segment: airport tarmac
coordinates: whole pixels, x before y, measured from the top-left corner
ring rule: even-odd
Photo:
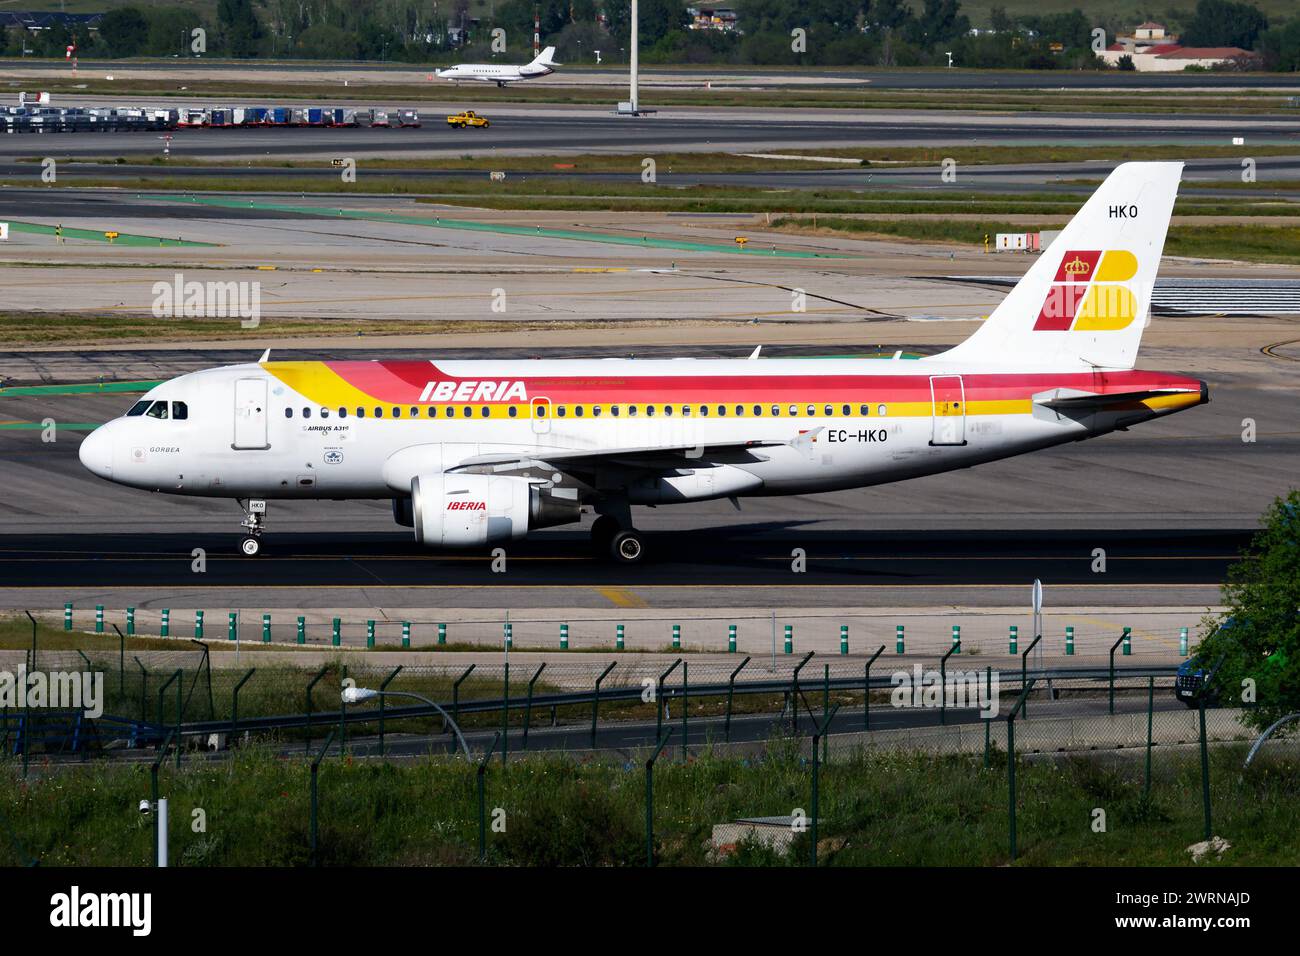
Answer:
[[[775,151],[801,149],[896,146],[1069,145],[1113,143],[1118,134],[1128,143],[1196,143],[1229,145],[1236,136],[1251,144],[1295,144],[1300,130],[1296,116],[1276,114],[1167,113],[1155,129],[1146,114],[916,110],[804,109],[673,107],[639,119],[615,116],[603,107],[496,104],[476,100],[471,90],[456,100],[386,104],[420,109],[425,124],[419,128],[269,128],[179,129],[170,136],[171,157],[182,163],[185,157],[237,160],[375,156],[421,158],[444,156],[510,154],[570,155],[588,153],[652,155],[656,152]],[[155,156],[163,153],[160,133],[100,133],[14,134],[3,138],[4,158]],[[492,125],[487,129],[459,130],[448,127],[444,116],[469,108],[489,115]],[[60,97],[61,105],[103,106],[104,97]],[[114,98],[112,105],[159,105],[156,98]],[[232,101],[197,96],[194,101],[168,104],[178,106]]]

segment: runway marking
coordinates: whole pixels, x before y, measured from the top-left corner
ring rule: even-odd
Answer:
[[[617,587],[596,587],[596,591],[616,606],[626,608],[645,608],[649,606],[646,601],[625,588]]]
[[[892,583],[888,584],[782,584],[775,587],[796,589],[839,590],[867,589],[872,590],[1008,590],[1023,591],[1025,584],[952,584],[932,583],[918,584]],[[1158,583],[1124,582],[1112,584],[1052,584],[1053,590],[1134,588],[1165,589],[1220,587],[1220,581],[1197,583]],[[773,584],[648,584],[637,583],[624,586],[645,590],[708,590],[716,592],[726,590],[773,590]],[[470,589],[484,589],[485,585],[468,583],[441,585],[399,585],[341,584],[329,585],[334,590],[352,588],[415,591],[458,591]],[[28,585],[0,586],[0,591],[58,591],[64,594],[70,590],[115,591],[128,590],[139,593],[141,585]],[[244,592],[257,589],[303,591],[311,586],[302,584],[276,585],[261,584],[211,585],[188,584],[183,587],[206,591],[238,590]],[[593,586],[589,584],[503,584],[498,587],[521,590],[588,590]]]

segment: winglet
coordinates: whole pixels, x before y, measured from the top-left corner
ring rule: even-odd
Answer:
[[[267,348],[259,359],[257,364],[267,363],[270,359],[271,349]]]
[[[755,347],[755,348],[748,358],[751,360],[758,359],[763,345],[759,344],[761,345]]]

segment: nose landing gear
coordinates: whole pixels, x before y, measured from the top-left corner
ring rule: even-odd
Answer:
[[[255,557],[261,552],[261,538],[266,511],[266,501],[259,499],[249,499],[245,507],[245,516],[240,526],[248,531],[240,541],[240,550],[246,557]]]

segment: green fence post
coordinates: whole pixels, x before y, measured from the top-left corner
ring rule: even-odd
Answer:
[[[64,604],[64,631],[70,631],[73,629],[73,605],[70,601]]]
[[[240,691],[246,682],[254,675],[256,668],[250,668],[248,672],[237,682],[232,691],[231,726],[230,734],[232,747],[237,734],[238,712],[238,699]]]
[[[618,662],[612,662],[599,676],[596,680],[594,690],[592,720],[590,740],[592,749],[594,749],[596,744],[597,732],[598,712],[600,689],[601,683],[615,667]]]
[[[657,679],[655,695],[656,711],[656,738],[661,734],[664,710],[663,697],[663,690],[665,682],[670,675],[682,662],[682,658],[678,657]]]
[[[135,636],[135,608],[128,606],[126,610],[126,632],[128,636]]]
[[[905,638],[904,625],[900,624],[896,626],[896,654],[901,655],[905,653]]]
[[[485,781],[486,771],[492,755],[501,737],[501,732],[497,731],[492,744],[484,754],[477,768],[477,790],[479,821],[479,863],[486,862],[486,818]]]
[[[1014,655],[1018,654],[1018,626],[1013,624],[1009,626],[1009,655]]]
[[[735,653],[737,649],[737,625],[733,623],[734,624],[729,624],[728,633],[728,653]]]
[[[195,610],[195,619],[194,638],[197,640],[203,640],[203,628],[204,612],[201,610]]]
[[[410,648],[410,639],[411,623],[405,620],[402,624],[402,632],[401,643],[403,648],[406,649]]]
[[[462,682],[467,679],[475,668],[476,664],[471,663],[467,669],[453,683],[453,722],[459,725],[459,689]]]
[[[437,643],[440,645],[446,645],[446,623],[438,623],[438,634]]]
[[[625,647],[625,639],[624,624],[618,623],[616,629],[616,648],[622,651]]]
[[[1108,672],[1108,713],[1114,715],[1114,688],[1115,676],[1114,655],[1119,646],[1126,638],[1129,630],[1125,627],[1124,632],[1121,636],[1112,646],[1109,651]]]
[[[504,638],[505,648],[508,650],[513,648],[513,626],[512,622],[506,621],[504,627]]]
[[[324,665],[308,683],[306,687],[305,698],[306,702],[305,719],[306,739],[305,744],[305,753],[310,753],[311,741],[312,713],[313,703],[312,692],[314,687],[326,674],[329,669],[329,665]]]
[[[667,744],[673,732],[671,727],[659,739],[656,749],[646,761],[646,797],[645,801],[646,811],[646,843],[647,867],[655,866],[653,847],[653,770],[655,762]]]
[[[163,608],[161,613],[160,634],[161,637],[169,637],[170,623],[170,608]]]
[[[815,867],[817,863],[818,820],[819,812],[820,743],[825,740],[830,724],[839,708],[838,704],[825,715],[822,725],[815,727],[812,745],[812,779],[810,837],[810,865]]]
[[[866,663],[864,669],[864,730],[869,730],[870,726],[869,722],[870,706],[870,670],[872,665],[885,649],[886,645],[882,644]]]
[[[1008,773],[1010,858],[1013,863],[1017,856],[1016,795],[1016,778],[1015,771],[1016,765],[1014,735],[1014,722],[1017,711],[1023,707],[1028,694],[1036,679],[1030,681],[1028,686],[1023,687],[1020,696],[1009,712],[1007,719],[1007,751]]]
[[[1154,676],[1148,676],[1148,705],[1147,736],[1145,760],[1145,770],[1144,799],[1149,799],[1151,784],[1151,758],[1153,742],[1154,681]]]
[[[95,633],[100,634],[104,632],[104,605],[96,605],[95,620]]]
[[[1180,627],[1179,654],[1185,657],[1188,655],[1188,627]]]
[[[1123,627],[1123,648],[1122,650],[1123,656],[1130,656],[1132,651],[1131,630],[1129,627]]]
[[[566,650],[569,648],[569,631],[567,623],[560,623],[560,650]]]
[[[748,664],[751,658],[747,656],[735,670],[731,673],[729,681],[726,713],[725,720],[725,734],[724,738],[727,743],[730,743],[730,732],[732,711],[732,707],[734,692],[734,683],[741,670]]]
[[[681,646],[681,635],[680,624],[674,623],[672,626],[672,646],[673,650],[680,650]]]
[[[385,750],[385,696],[384,692],[388,686],[398,675],[402,670],[404,665],[399,665],[380,683],[379,706],[379,735],[380,757],[384,756]]]
[[[232,611],[228,613],[228,641],[234,641],[237,639],[237,613]],[[198,626],[196,622],[196,635]]]
[[[960,648],[961,644],[960,631],[960,625],[952,625],[952,634],[951,645],[954,650],[954,653],[959,654],[961,653]]]
[[[264,613],[262,617],[262,639],[263,643],[271,643],[271,613]]]
[[[793,647],[792,624],[785,624],[784,630],[783,650],[785,654],[793,654]]]
[[[332,636],[331,641],[333,646],[337,647],[341,646],[341,622],[340,618],[336,617],[332,619]]]
[[[940,684],[941,699],[940,716],[940,724],[946,724],[946,708],[948,693],[948,686],[946,680],[946,664],[949,657],[956,653],[960,653],[960,644],[955,644],[941,657],[940,668],[941,679]]]
[[[368,649],[373,649],[375,645],[375,620],[367,620],[367,630],[366,645]]]
[[[305,623],[305,616],[297,616],[297,625],[296,640],[299,645],[302,645],[306,643]]]
[[[848,646],[848,626],[842,624],[840,627],[840,651],[841,655],[846,655],[849,653]]]
[[[529,680],[527,687],[527,696],[525,712],[525,717],[522,736],[522,749],[527,750],[529,728],[530,730],[532,700],[534,689],[534,684],[540,676],[547,663],[542,662]]]
[[[309,862],[312,867],[317,866],[318,835],[318,772],[319,764],[328,751],[333,741],[335,731],[331,730],[322,748],[310,764],[310,853]]]
[[[1065,637],[1065,652],[1067,656],[1073,656],[1075,652],[1075,638],[1073,626],[1067,626]]]

